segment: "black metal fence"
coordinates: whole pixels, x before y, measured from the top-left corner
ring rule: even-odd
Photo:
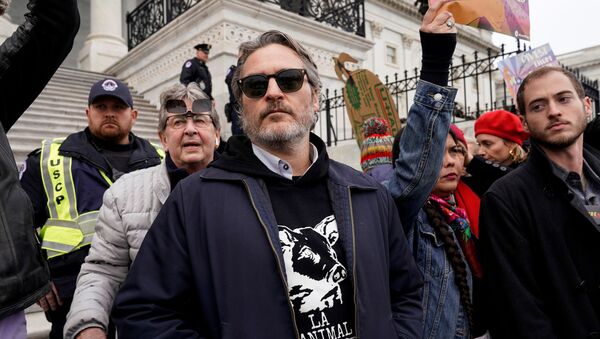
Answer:
[[[146,0],[131,12],[127,14],[128,38],[128,48],[132,49],[189,9],[202,0]]]
[[[460,64],[451,66],[449,85],[459,89],[456,99],[454,114],[454,120],[472,120],[478,118],[484,112],[497,109],[504,109],[515,112],[515,103],[509,93],[497,66],[497,61],[525,51],[519,44],[516,51],[506,52],[503,45],[498,52],[493,52],[490,48],[484,56],[475,51],[470,59],[463,55],[459,57]],[[328,147],[340,141],[355,139],[352,127],[347,116],[346,108],[342,90],[331,91],[326,89],[321,99],[320,118],[315,130],[316,133],[326,140]],[[392,76],[385,76],[383,80],[390,93],[394,97],[397,111],[403,116],[408,112],[419,78],[420,71],[416,68],[411,71],[405,70],[402,74],[396,73]],[[578,70],[562,65],[578,76],[583,85],[587,96],[591,97],[593,104],[593,112],[597,112],[600,108],[600,97],[597,80],[593,81],[580,74]]]
[[[263,2],[272,3],[278,5],[283,9],[307,17],[313,18],[317,21],[326,23],[332,26],[365,37],[365,29],[364,0],[324,0],[320,1],[308,0],[257,0]],[[131,12],[127,14],[128,38],[128,46],[130,50],[135,47],[202,0],[146,0]]]
[[[259,0],[259,1],[271,3],[278,5],[285,10],[296,13],[302,16],[314,18],[316,21],[326,23],[334,27],[339,28],[347,32],[353,33],[363,37],[365,36],[365,25],[364,0],[323,0],[319,1],[311,0]]]

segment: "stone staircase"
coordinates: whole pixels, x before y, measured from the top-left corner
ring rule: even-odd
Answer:
[[[104,74],[66,68],[60,68],[37,99],[20,118],[7,134],[17,163],[22,164],[25,160],[28,153],[39,147],[42,140],[65,136],[84,129],[87,125],[87,119],[85,113],[89,90],[94,83],[108,76]],[[134,101],[134,106],[138,111],[138,118],[133,128],[133,132],[137,135],[147,139],[154,143],[159,144],[157,133],[158,115],[158,109],[130,88]]]

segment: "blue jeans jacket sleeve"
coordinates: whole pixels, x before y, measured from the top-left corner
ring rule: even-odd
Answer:
[[[400,155],[396,163],[394,174],[388,184],[389,189],[397,204],[402,224],[405,228],[410,226],[416,217],[419,210],[424,204],[436,182],[442,165],[446,140],[449,130],[450,122],[457,90],[452,88],[443,87],[421,80],[417,86],[413,104],[409,110],[407,124],[404,129],[400,142]]]

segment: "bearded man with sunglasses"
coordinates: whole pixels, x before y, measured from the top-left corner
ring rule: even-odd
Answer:
[[[77,286],[65,328],[65,338],[105,338],[109,323],[109,317],[114,298],[130,267],[149,228],[171,191],[181,179],[206,167],[213,159],[220,135],[220,120],[209,98],[194,82],[188,85],[176,84],[162,93],[160,101],[159,126],[158,133],[166,155],[165,160],[161,165],[125,174],[105,193],[90,251],[78,277]]]
[[[107,78],[96,82],[90,90],[86,112],[88,127],[84,130],[65,137],[42,141],[42,147],[29,154],[21,180],[21,184],[32,202],[34,215],[32,227],[41,228],[40,235],[44,253],[49,265],[52,282],[51,290],[37,302],[46,313],[46,317],[52,324],[50,339],[63,338],[63,328],[75,288],[77,276],[89,250],[94,232],[94,227],[104,192],[122,175],[135,170],[158,165],[161,161],[161,152],[147,141],[134,135],[131,130],[138,113],[133,107],[133,99],[127,86],[117,79]]]
[[[240,46],[241,54],[233,81],[235,95],[242,108],[240,115],[245,135],[229,138],[226,152],[205,170],[184,180],[171,194],[147,235],[134,264],[116,299],[113,316],[120,335],[125,337],[214,338],[419,338],[422,319],[420,274],[409,251],[395,204],[388,192],[371,178],[328,158],[325,142],[310,132],[316,123],[321,85],[316,66],[307,51],[289,36],[277,31],[270,31]],[[415,154],[446,138],[453,99],[442,87],[421,85],[416,95],[425,105],[416,102],[412,110],[431,123],[422,129],[425,136],[411,143],[415,147],[405,151]],[[419,161],[412,161],[415,176],[420,177]],[[434,95],[441,104],[432,110]],[[437,156],[441,163],[441,151],[426,153]]]

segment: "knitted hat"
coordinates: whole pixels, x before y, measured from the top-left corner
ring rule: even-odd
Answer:
[[[463,146],[468,148],[468,144],[467,143],[463,132],[459,127],[454,124],[451,124],[450,126],[450,130],[451,132],[457,140],[457,141],[461,142]]]
[[[386,164],[391,165],[392,163],[392,152],[393,138],[388,131],[388,124],[385,119],[372,117],[366,120],[362,126],[362,130],[364,137],[361,147],[361,166],[364,172],[367,172],[377,166]]]
[[[523,141],[529,138],[529,134],[523,129],[522,124],[518,116],[510,112],[503,110],[497,110],[482,114],[476,121],[474,125],[475,136],[482,134],[490,134],[518,144],[518,145],[522,145]]]

